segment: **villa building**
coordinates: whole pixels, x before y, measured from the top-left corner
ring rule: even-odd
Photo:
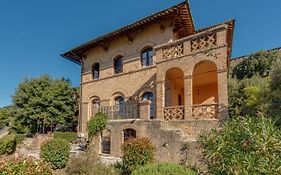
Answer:
[[[213,128],[218,126],[219,122],[228,117],[227,70],[231,55],[234,20],[229,21],[195,31],[195,29],[188,2],[184,2],[154,14],[136,22],[90,41],[61,55],[73,62],[81,65],[81,88],[79,125],[78,132],[87,134],[87,121],[99,111],[106,113],[109,118],[108,126],[101,136],[95,140],[96,151],[101,154],[116,157],[122,156],[121,145],[128,139],[132,137],[148,137],[157,148],[157,160],[179,162],[181,148],[184,143],[196,141],[198,135]]]

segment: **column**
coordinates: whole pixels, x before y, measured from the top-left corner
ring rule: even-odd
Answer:
[[[221,69],[223,70],[218,70],[218,102],[219,112],[219,116],[218,116],[220,120],[222,120],[228,118],[228,87],[227,70],[225,69]]]
[[[192,75],[188,75],[184,77],[184,104],[185,116],[185,120],[192,119]]]
[[[140,102],[139,107],[139,109],[140,119],[145,120],[151,119],[150,118],[150,106],[151,102],[148,100],[144,99]]]
[[[160,82],[156,82],[156,119],[164,120],[163,119],[163,115],[165,114],[163,114],[165,99],[164,100],[165,96],[164,85],[164,81],[158,81]]]

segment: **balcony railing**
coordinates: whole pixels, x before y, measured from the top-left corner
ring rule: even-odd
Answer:
[[[218,117],[218,104],[202,104],[198,105],[193,105],[192,110],[192,115],[194,119],[217,119]]]
[[[175,120],[183,120],[184,118],[184,106],[171,106],[169,107],[165,107],[164,110],[164,120],[168,121]]]
[[[227,45],[226,44],[226,39],[221,39],[222,35],[218,34],[225,29],[225,26],[217,26],[217,27],[207,30],[200,32],[199,33],[176,40],[167,44],[160,45],[155,47],[156,55],[157,55],[156,62],[160,62],[172,59],[181,57],[182,56],[199,52],[215,48],[219,46]]]
[[[138,105],[136,104],[131,104],[127,105],[128,104],[121,106],[103,106],[99,107],[98,111],[104,113],[109,117],[107,118],[111,120],[126,119],[135,119],[139,118],[138,107]]]

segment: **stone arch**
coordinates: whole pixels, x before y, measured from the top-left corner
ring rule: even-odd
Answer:
[[[149,47],[153,47],[152,48],[157,45],[156,44],[156,43],[152,41],[149,41],[142,43],[138,49],[137,50],[138,53],[140,53],[144,50]]]
[[[218,76],[217,67],[215,63],[211,61],[207,60],[204,60],[197,63],[194,67],[192,74],[192,97],[193,105],[206,104],[211,104],[218,103]]]
[[[184,97],[184,71],[181,69],[177,67],[174,67],[167,70],[165,78],[165,107],[174,106],[184,105],[184,101],[183,100],[182,104],[178,104],[179,100],[178,99],[178,95]]]
[[[98,111],[98,109],[100,106],[100,98],[97,96],[92,96],[89,100],[89,118],[93,117]]]

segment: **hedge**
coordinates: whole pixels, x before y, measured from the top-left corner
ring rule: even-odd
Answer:
[[[17,144],[19,144],[23,141],[26,136],[22,134],[10,134],[12,135],[7,135],[0,139],[0,155],[9,154],[11,154],[15,152]]]

